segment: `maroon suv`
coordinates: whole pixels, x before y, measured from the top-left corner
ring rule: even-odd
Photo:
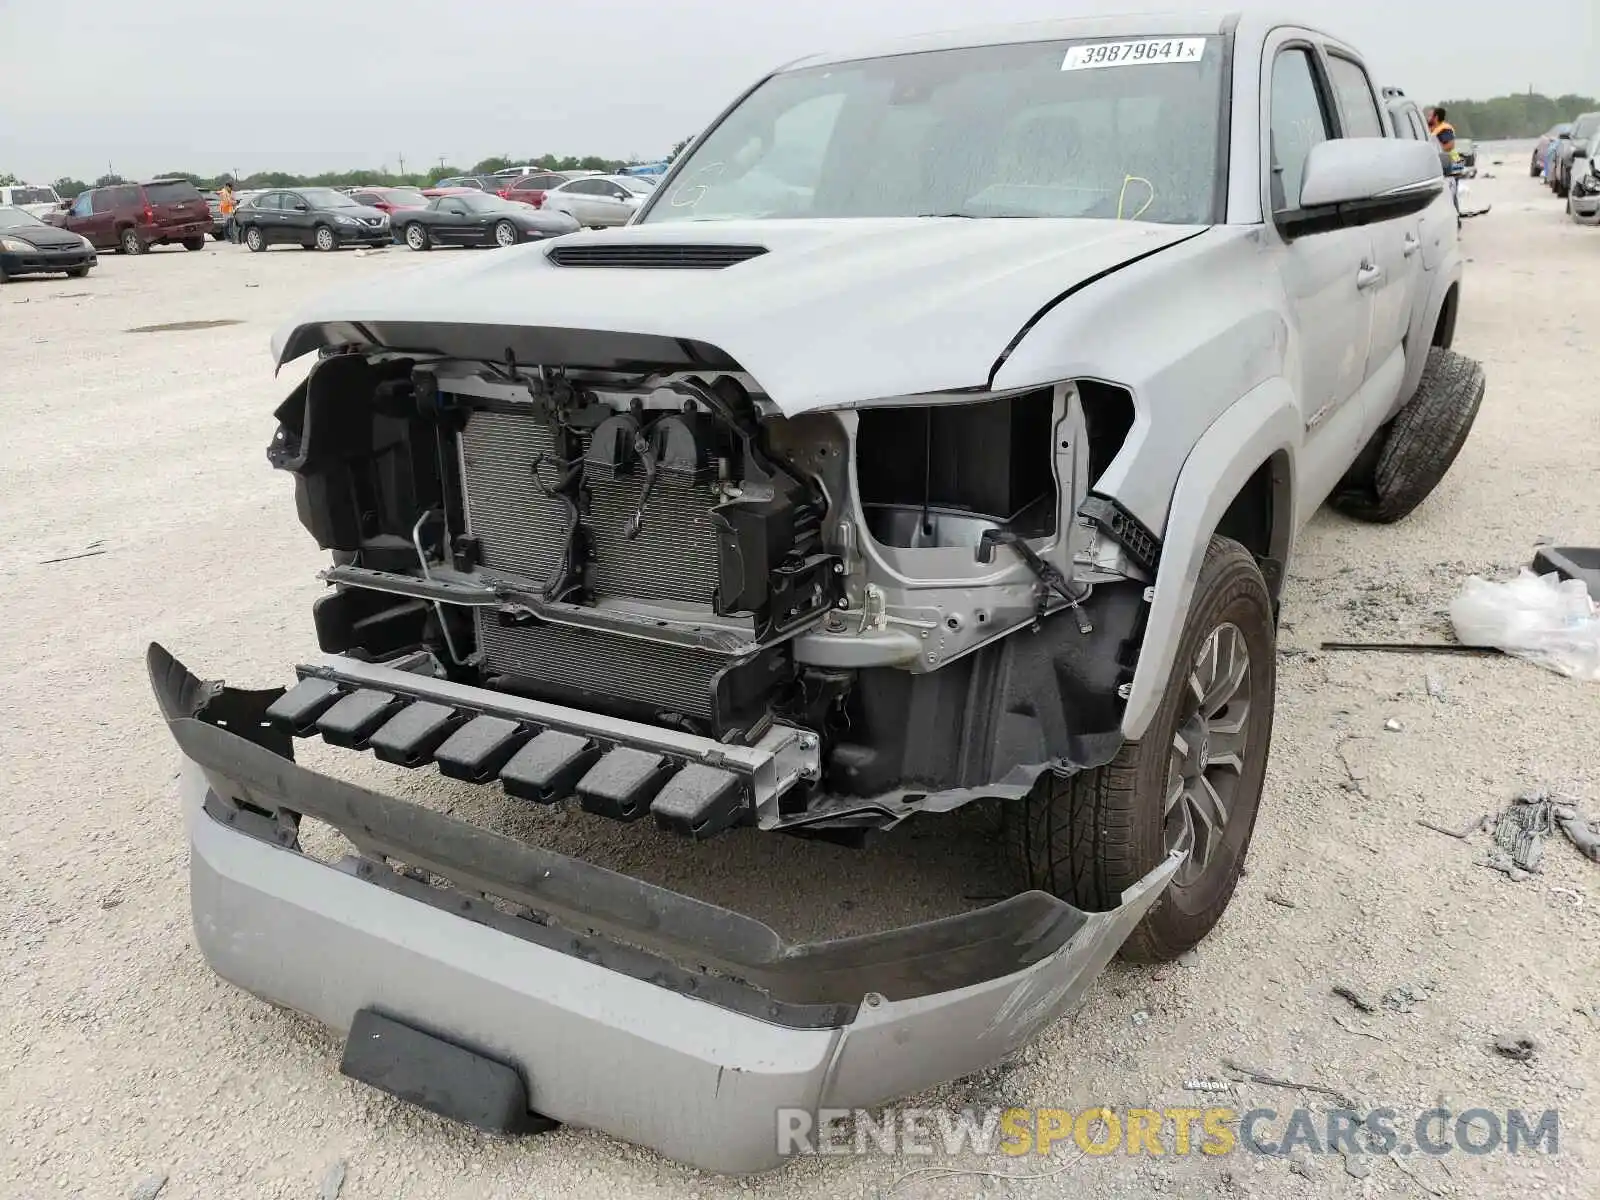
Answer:
[[[185,179],[151,181],[143,184],[122,184],[91,188],[79,194],[68,210],[51,214],[49,221],[87,238],[95,247],[137,254],[156,244],[181,244],[188,250],[202,250],[214,224],[207,204],[196,187]]]

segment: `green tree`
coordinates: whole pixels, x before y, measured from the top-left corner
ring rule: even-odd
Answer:
[[[12,186],[19,185],[22,181],[16,176],[9,173],[0,173],[0,186]]]
[[[1479,100],[1446,100],[1441,102],[1447,110],[1450,122],[1461,136],[1481,140],[1492,140],[1537,137],[1558,123],[1571,121],[1580,113],[1600,109],[1600,103],[1593,98],[1569,94],[1553,98],[1531,92]]]
[[[109,186],[126,183],[125,179],[119,175],[114,173],[107,173],[97,178],[92,186],[99,187]]]
[[[53,186],[58,195],[65,199],[73,198],[89,188],[89,184],[77,179],[69,177],[63,177],[54,181]]]
[[[693,139],[693,136],[683,139],[673,145],[667,157],[669,163],[675,161],[678,156],[683,152]]]
[[[490,175],[500,170],[519,165],[529,160],[516,160],[503,156],[485,158],[473,166],[466,174],[483,175]]]

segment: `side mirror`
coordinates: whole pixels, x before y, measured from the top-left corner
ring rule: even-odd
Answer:
[[[1411,140],[1379,138],[1348,138],[1321,142],[1310,150],[1303,179],[1299,208],[1275,214],[1275,222],[1287,238],[1405,217],[1422,211],[1443,193],[1445,185],[1439,153],[1433,144]]]

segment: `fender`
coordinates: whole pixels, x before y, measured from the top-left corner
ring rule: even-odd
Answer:
[[[1121,723],[1124,738],[1137,741],[1147,730],[1158,709],[1169,678],[1208,541],[1235,497],[1261,465],[1280,451],[1288,453],[1291,472],[1303,437],[1304,424],[1289,383],[1277,376],[1246,393],[1210,425],[1186,458],[1173,494],[1145,637]],[[1293,480],[1286,491],[1290,511],[1275,522],[1274,545],[1286,564],[1300,516]]]

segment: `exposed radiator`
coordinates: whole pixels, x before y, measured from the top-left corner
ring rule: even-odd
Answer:
[[[470,533],[479,540],[483,565],[544,582],[557,570],[566,544],[567,511],[561,503],[542,494],[534,485],[532,465],[541,454],[555,458],[557,450],[553,428],[526,415],[478,410],[471,417],[462,433],[463,480]],[[552,483],[560,469],[555,463],[540,472],[543,478]]]
[[[709,490],[666,475],[659,476],[644,511],[643,525],[634,540],[625,537],[625,524],[638,507],[644,484],[640,473],[613,479],[588,477],[589,508],[583,517],[593,551],[587,580],[599,596],[711,604],[718,577],[716,537],[708,511],[718,500]],[[542,494],[533,482],[533,464],[541,454],[548,457],[540,477],[552,485],[561,471],[553,428],[529,415],[489,411],[474,412],[462,433],[463,479],[470,532],[479,540],[483,565],[545,582],[558,567],[566,543],[568,515],[564,505]]]
[[[712,684],[716,672],[729,665],[728,658],[698,650],[650,643],[606,633],[546,624],[503,626],[492,611],[479,610],[480,636],[485,660],[493,669],[578,693],[589,693],[707,720],[713,713]]]

